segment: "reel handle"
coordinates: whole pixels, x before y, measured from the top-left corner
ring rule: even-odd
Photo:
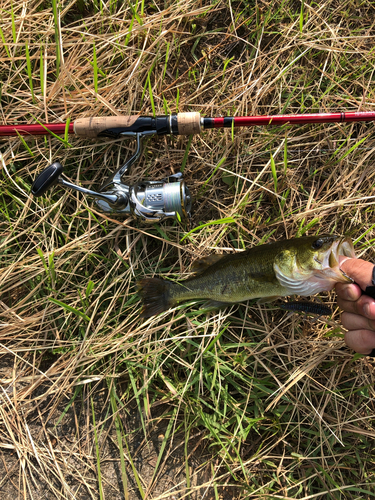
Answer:
[[[63,166],[58,162],[54,162],[42,171],[35,180],[32,186],[31,192],[34,196],[39,197],[43,195],[49,189],[55,185],[58,184],[85,194],[108,203],[112,208],[116,207],[122,209],[128,205],[128,193],[121,190],[117,192],[106,192],[102,193],[93,191],[74,184],[64,180],[60,176],[63,172]]]
[[[31,192],[34,196],[39,197],[43,195],[49,189],[59,182],[59,178],[63,171],[63,166],[59,162],[55,162],[49,166],[42,171],[35,180],[32,185]]]

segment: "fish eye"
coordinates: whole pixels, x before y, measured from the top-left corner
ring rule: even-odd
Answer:
[[[316,240],[312,243],[312,248],[315,249],[319,249],[323,246],[324,242],[324,240],[320,238]]]

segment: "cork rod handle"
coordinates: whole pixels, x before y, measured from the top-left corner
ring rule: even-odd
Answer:
[[[138,116],[111,116],[107,117],[95,117],[83,118],[77,119],[74,123],[74,133],[80,137],[91,138],[95,138],[102,132],[109,129],[120,128],[131,129],[131,128],[138,118]]]
[[[75,121],[74,126],[74,133],[80,137],[91,138],[95,138],[100,135],[113,136],[121,133],[132,132],[138,133],[147,132],[154,132],[159,135],[173,134],[174,135],[184,135],[199,134],[201,131],[201,120],[199,112],[187,112],[170,115],[151,117],[153,116],[120,116],[98,117],[81,118]]]
[[[201,133],[201,120],[199,112],[187,112],[185,113],[178,113],[177,116],[178,131],[179,135],[193,135]]]

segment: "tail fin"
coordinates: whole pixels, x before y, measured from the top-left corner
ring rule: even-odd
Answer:
[[[143,318],[147,318],[158,314],[169,309],[172,304],[169,293],[170,283],[161,279],[155,278],[144,278],[137,283],[138,290],[143,300],[143,308],[140,316]]]

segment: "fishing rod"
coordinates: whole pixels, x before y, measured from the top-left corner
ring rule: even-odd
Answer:
[[[363,122],[375,120],[375,111],[367,111],[363,112],[346,112],[326,113],[269,115],[234,117],[203,117],[197,112],[191,112],[152,117],[146,116],[118,116],[81,118],[71,123],[48,123],[5,125],[0,125],[0,137],[23,135],[43,135],[54,134],[58,135],[73,134],[83,138],[95,138],[100,137],[121,138],[126,132],[141,133],[153,133],[159,135],[191,135],[198,134],[207,129],[237,128],[242,127],[280,125],[288,124],[295,125],[326,123]]]
[[[0,137],[12,136],[57,135],[73,134],[82,138],[93,138],[107,137],[115,139],[136,138],[136,151],[132,157],[104,182],[98,192],[89,190],[66,181],[61,176],[64,168],[59,162],[55,162],[42,171],[33,183],[31,193],[36,197],[41,196],[50,188],[57,184],[94,197],[99,208],[105,213],[114,213],[122,215],[133,215],[143,220],[155,222],[168,218],[181,220],[189,217],[191,208],[191,197],[180,172],[159,181],[142,181],[130,187],[121,180],[141,154],[143,138],[152,135],[196,135],[207,129],[214,129],[293,124],[360,122],[375,121],[375,112],[350,112],[232,117],[203,117],[197,112],[188,112],[155,117],[145,116],[117,116],[81,118],[72,123],[60,123],[0,125]]]

